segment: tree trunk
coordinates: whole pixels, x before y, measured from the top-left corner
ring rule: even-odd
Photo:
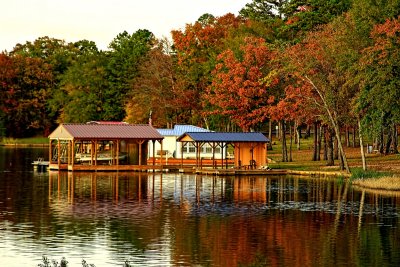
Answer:
[[[317,127],[317,161],[320,161],[321,159],[320,155],[321,153],[321,138],[322,140],[321,132],[322,132],[321,130],[322,126],[318,126],[320,127]]]
[[[352,131],[353,129],[352,138],[352,145],[354,149],[356,146],[356,128],[354,125],[353,127]]]
[[[340,139],[340,130],[339,125],[337,121],[337,114],[333,111],[334,112],[331,111],[329,106],[321,92],[310,79],[306,76],[306,78],[316,91],[320,97],[323,103],[323,105],[334,129],[336,137],[338,140],[338,148],[340,152],[340,156],[343,161],[343,166],[347,173],[350,173],[350,169],[348,165],[347,159]]]
[[[310,137],[311,133],[311,129],[310,125],[307,125],[306,132],[304,138],[307,139]]]
[[[337,145],[338,139],[334,136],[333,135],[334,147],[334,159],[337,160],[339,159],[338,144]]]
[[[327,159],[327,166],[334,166],[334,140],[332,130],[329,128],[327,128],[326,133],[326,137]]]
[[[286,121],[282,120],[280,122],[281,135],[282,147],[282,162],[286,162],[288,161],[287,146],[286,141],[285,126],[285,122]]]
[[[348,126],[345,126],[345,139],[346,147],[349,147],[350,145],[350,141],[349,141],[350,139]]]
[[[398,148],[398,136],[397,125],[395,124],[393,124],[393,138],[392,142],[393,146],[393,152],[394,154],[398,154],[399,153]]]
[[[387,127],[387,138],[385,148],[384,150],[386,156],[387,155],[390,153],[390,148],[392,141],[392,133],[391,126],[390,123]]]
[[[300,150],[301,140],[301,127],[299,126],[298,125],[296,129],[297,141],[298,139],[297,146],[297,150]]]
[[[317,161],[317,154],[318,138],[318,123],[316,122],[314,122],[314,141],[313,152],[313,156],[312,161]]]
[[[289,124],[290,139],[289,154],[289,162],[290,162],[294,161],[292,159],[292,151],[293,139],[293,135],[292,126],[290,122]]]
[[[328,148],[327,149],[328,143],[327,145],[328,140],[328,136],[327,136],[329,131],[328,127],[324,126],[323,129],[323,146],[324,144],[323,160],[327,160],[328,158],[327,152]]]
[[[381,127],[381,130],[378,141],[377,141],[379,153],[383,154],[384,152],[384,134],[383,127]]]
[[[363,170],[366,171],[367,167],[365,154],[364,149],[363,142],[362,131],[360,118],[358,118],[358,122],[359,136],[360,149],[362,161]]]
[[[269,119],[269,128],[268,135],[269,143],[267,143],[267,149],[269,150],[273,150],[272,145],[272,121],[273,120]]]

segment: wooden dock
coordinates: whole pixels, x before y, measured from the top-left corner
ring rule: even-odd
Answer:
[[[274,170],[268,169],[270,170],[260,169],[237,169],[233,168],[227,169],[200,169],[198,168],[193,171],[197,174],[209,175],[224,176],[231,176],[252,175],[280,175],[287,174],[287,170]]]

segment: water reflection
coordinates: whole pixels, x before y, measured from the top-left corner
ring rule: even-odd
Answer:
[[[113,260],[122,262],[121,255],[138,264],[154,262],[154,264],[231,266],[246,265],[258,262],[269,265],[321,265],[345,264],[350,260],[358,262],[365,260],[359,255],[366,249],[386,249],[399,256],[392,246],[398,236],[397,224],[398,216],[396,206],[398,199],[394,198],[385,200],[365,197],[365,192],[350,191],[349,185],[327,180],[303,179],[296,177],[258,177],[224,178],[171,174],[158,174],[56,173],[49,176],[49,187],[50,207],[57,218],[62,221],[69,221],[80,234],[89,237],[96,235],[108,243],[113,255],[120,255]],[[364,237],[370,230],[369,223],[388,227],[387,231],[377,230],[377,239],[363,245]],[[389,242],[381,243],[384,234]],[[384,261],[384,256],[377,259]]]
[[[135,266],[249,266],[327,266],[340,265],[363,266],[400,266],[399,194],[363,191],[334,180],[312,179],[301,177],[222,177],[153,173],[40,173],[33,170],[30,163],[44,152],[39,150],[5,149],[0,147],[0,266],[37,266],[43,254],[58,260],[65,255],[71,266],[81,266],[82,259],[97,266],[119,266],[128,258]]]

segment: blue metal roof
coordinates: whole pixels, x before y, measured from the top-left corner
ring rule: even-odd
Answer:
[[[266,143],[270,140],[263,134],[259,132],[186,132],[178,138],[179,142],[184,136],[189,136],[193,141],[198,142],[255,142]]]
[[[188,132],[210,132],[210,130],[195,126],[191,125],[175,125],[173,129],[157,129],[157,130],[161,135],[166,136],[180,136],[185,133]]]

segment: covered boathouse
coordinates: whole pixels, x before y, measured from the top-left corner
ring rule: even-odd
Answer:
[[[75,124],[60,124],[49,136],[49,166],[50,170],[87,171],[125,171],[155,169],[162,169],[162,157],[159,165],[152,164],[147,162],[148,154],[148,149],[152,148],[154,154],[155,143],[158,142],[162,145],[163,136],[154,128],[150,125],[135,125],[123,123],[105,122],[101,123]]]
[[[186,132],[177,139],[181,143],[182,147],[189,143],[193,144],[196,149],[196,167],[202,168],[202,159],[199,152],[206,143],[212,148],[212,160],[215,161],[215,151],[219,150],[222,154],[220,158],[222,159],[221,166],[213,165],[213,169],[220,168],[228,168],[227,159],[229,147],[232,147],[234,159],[234,169],[257,169],[267,167],[267,144],[269,140],[263,133],[257,132]],[[181,156],[182,164],[183,166],[183,153]]]

